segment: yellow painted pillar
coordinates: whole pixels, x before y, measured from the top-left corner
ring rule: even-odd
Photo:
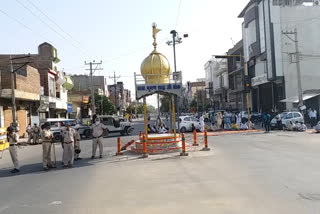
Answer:
[[[173,126],[174,136],[174,140],[176,140],[176,125],[175,110],[175,98],[173,94],[172,97],[172,107],[173,121]]]
[[[144,97],[143,100],[144,111],[144,115],[145,131],[145,139],[147,143],[148,135],[148,121],[147,110],[146,97]]]

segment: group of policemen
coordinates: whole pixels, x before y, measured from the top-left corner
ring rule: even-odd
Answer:
[[[63,151],[62,159],[62,163],[64,168],[70,168],[73,166],[74,160],[80,160],[79,155],[81,151],[80,146],[80,136],[77,130],[71,127],[71,125],[67,123],[66,125],[66,129],[61,132],[62,140],[61,140]],[[43,160],[43,170],[47,171],[51,168],[57,168],[56,164],[55,149],[53,141],[53,134],[50,130],[50,123],[46,123],[42,127],[41,126],[42,130],[39,129],[41,140],[42,138]],[[99,147],[99,158],[103,158],[103,137],[107,128],[104,124],[100,123],[99,118],[94,118],[94,122],[91,127],[93,139],[92,140],[92,154],[91,159],[95,159],[97,147]],[[15,127],[11,125],[7,130],[7,137],[10,144],[9,150],[10,154],[14,167],[14,169],[10,172],[15,173],[20,171],[17,148],[19,139],[18,135],[18,131]],[[51,150],[53,150],[54,161],[51,160]],[[36,125],[33,127],[37,127]],[[36,134],[36,132],[33,133]]]
[[[26,131],[28,135],[28,144],[37,144],[39,143],[40,133],[40,128],[35,122],[33,128],[30,123],[29,126],[28,124]]]

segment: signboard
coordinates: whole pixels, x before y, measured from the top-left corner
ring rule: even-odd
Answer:
[[[252,78],[251,81],[252,86],[255,86],[263,84],[268,82],[268,77],[266,73],[265,74]]]
[[[84,96],[82,97],[82,101],[84,104],[88,104],[89,102],[89,96]]]
[[[181,96],[182,83],[173,83],[171,84],[164,84],[146,85],[136,85],[136,98],[139,99],[143,97],[143,96],[150,95],[157,92],[161,92],[175,94],[179,96]]]
[[[68,113],[72,113],[73,105],[69,103],[67,105],[67,111]]]

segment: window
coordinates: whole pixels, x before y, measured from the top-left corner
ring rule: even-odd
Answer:
[[[186,117],[185,119],[184,117],[184,121],[191,121],[190,117]]]
[[[55,79],[53,77],[49,77],[49,96],[55,97]]]
[[[294,118],[298,118],[302,116],[298,113],[294,113]]]
[[[293,114],[291,113],[287,114],[284,118],[285,119],[292,119],[293,118]]]
[[[51,122],[50,124],[51,128],[58,128],[59,127],[58,122]]]

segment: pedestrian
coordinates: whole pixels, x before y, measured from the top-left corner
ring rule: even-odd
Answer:
[[[50,130],[50,125],[49,123],[45,123],[43,126],[43,130],[41,132],[42,145],[43,153],[43,170],[47,171],[50,169],[48,168],[52,168],[56,167],[52,164],[51,157],[51,150],[53,135],[51,131]]]
[[[220,130],[222,127],[222,122],[223,118],[221,112],[218,112],[217,117],[217,121],[218,129]]]
[[[236,118],[236,122],[238,126],[239,128],[240,126],[242,117],[241,119],[241,113],[238,113]]]
[[[107,127],[103,124],[101,123],[99,118],[96,118],[94,123],[92,125],[92,129],[93,133],[92,134],[93,138],[92,143],[92,154],[91,159],[94,159],[96,154],[97,147],[99,144],[99,152],[100,156],[98,157],[102,158],[103,150],[103,145],[102,143],[103,137],[107,129]]]
[[[204,122],[204,117],[205,116],[201,115],[199,121],[200,119],[200,131],[203,132],[204,132],[205,123]]]
[[[39,142],[40,128],[40,126],[39,128],[35,122],[34,125],[32,129],[33,143],[34,144],[38,144]]]
[[[271,115],[269,113],[265,113],[264,120],[264,124],[266,132],[267,133],[271,132],[270,131]]]
[[[32,129],[33,131],[31,124],[32,123],[29,123],[26,129],[26,131],[28,135],[28,139],[27,143],[30,144],[33,137]]]
[[[71,167],[73,166],[74,158],[74,145],[77,140],[76,137],[76,132],[73,128],[69,127],[71,126],[70,123],[66,123],[66,130],[62,131],[62,136],[63,158],[62,156],[63,167]]]
[[[282,119],[280,114],[277,114],[276,118],[278,130],[282,130],[283,128],[282,123]]]
[[[11,126],[7,128],[7,138],[9,142],[9,149],[10,155],[15,169],[11,170],[11,173],[16,173],[20,172],[20,169],[18,157],[18,150],[17,146],[19,138],[18,134],[17,134],[15,129]]]
[[[314,109],[312,109],[309,113],[310,122],[311,124],[311,128],[315,126],[317,121],[317,111]]]
[[[81,152],[80,143],[81,138],[79,132],[79,130],[75,129],[76,133],[76,140],[74,144],[74,159],[75,161],[79,160],[83,159],[79,157]]]

